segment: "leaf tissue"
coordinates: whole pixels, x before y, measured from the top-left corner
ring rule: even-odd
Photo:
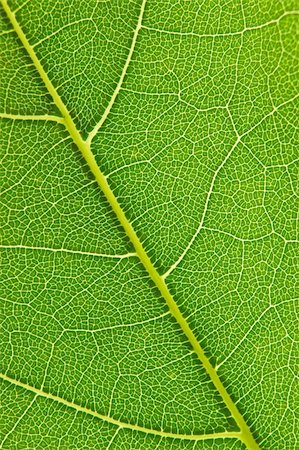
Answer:
[[[298,322],[296,316],[296,256],[298,252],[298,59],[298,3],[293,0],[209,0],[0,0],[0,131],[1,171],[0,218],[1,222],[0,335],[0,448],[8,450],[123,450],[295,450],[298,446]]]

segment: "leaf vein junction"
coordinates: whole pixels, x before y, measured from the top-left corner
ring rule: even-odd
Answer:
[[[238,437],[246,445],[249,450],[258,450],[259,447],[248,426],[220,379],[215,369],[205,354],[201,346],[189,325],[179,309],[167,285],[154,266],[137,235],[131,223],[127,218],[116,197],[110,187],[105,176],[101,171],[90,148],[90,141],[100,127],[99,123],[94,130],[93,134],[88,137],[89,141],[84,141],[75,124],[66,106],[49,78],[35,52],[28,40],[6,0],[0,0],[3,7],[15,31],[36,68],[53,100],[62,115],[66,129],[82,154],[111,207],[131,241],[141,262],[163,297],[171,313],[176,320],[212,381],[239,428],[241,432],[232,434],[227,432],[221,433],[221,437]],[[129,57],[133,52],[145,7],[145,0],[143,0],[136,30],[134,35]],[[11,379],[4,375],[0,375],[3,380],[9,381],[42,395],[40,390]],[[125,426],[119,422],[94,412],[93,415],[120,426]],[[175,437],[176,435],[160,431],[155,433],[161,436]],[[140,431],[148,432],[150,431],[136,425],[129,427]],[[50,394],[42,394],[54,400],[58,401],[57,397]],[[61,403],[71,407],[71,402],[60,399]],[[196,439],[207,439],[207,435],[201,435]],[[76,406],[85,413],[90,410]],[[113,99],[116,98],[118,91],[115,91]],[[126,68],[130,60],[130,56],[126,63]],[[111,105],[108,114],[114,102],[109,101]]]
[[[143,0],[141,6],[140,12],[136,28],[134,32],[132,41],[127,58],[120,77],[119,81],[107,107],[104,112],[100,120],[94,128],[90,133],[86,141],[89,145],[105,121],[109,114],[123,83],[126,74],[133,55],[139,31],[141,29],[142,23],[146,2],[148,0]]]
[[[0,379],[8,382],[14,385],[25,389],[35,394],[36,394],[33,400],[25,412],[25,414],[37,396],[43,397],[54,401],[81,412],[88,414],[111,424],[116,425],[120,428],[124,428],[159,436],[169,438],[189,440],[194,440],[194,441],[210,439],[239,438],[240,436],[240,432],[230,432],[226,431],[217,433],[194,435],[188,435],[172,433],[143,427],[141,426],[122,422],[111,417],[100,414],[97,412],[64,399],[60,397],[36,388],[32,386],[14,379],[4,374],[0,373]]]
[[[151,31],[159,33],[182,36],[194,36],[200,38],[213,38],[233,36],[243,35],[244,33],[248,32],[262,29],[272,25],[278,25],[282,19],[288,16],[295,15],[299,14],[299,10],[294,10],[292,11],[286,11],[277,18],[261,24],[254,26],[250,27],[246,27],[242,30],[229,33],[205,34],[199,34],[193,31],[187,32],[165,30],[152,27],[144,26],[143,24],[142,28]]]
[[[0,113],[0,118],[15,120],[30,120],[35,121],[33,120],[44,121],[52,121],[60,123],[64,123],[63,118],[58,116],[48,115],[24,115],[14,114]]]
[[[62,253],[68,253],[80,255],[94,256],[97,257],[107,258],[122,259],[137,256],[137,253],[131,252],[132,253],[122,254],[105,254],[93,252],[82,251],[62,248],[58,248],[40,247],[21,245],[0,245],[0,248],[13,249],[11,248],[18,249],[43,251],[47,251],[57,253],[61,252]]]

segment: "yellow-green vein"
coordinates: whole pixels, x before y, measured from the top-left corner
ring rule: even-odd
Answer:
[[[90,144],[83,139],[71,117],[67,109],[49,78],[18,22],[14,14],[8,5],[6,0],[0,0],[14,29],[39,73],[54,101],[63,116],[66,128],[78,148],[81,152],[111,207],[125,230],[133,245],[140,260],[168,305],[170,311],[185,334],[198,357],[237,424],[240,430],[239,437],[249,450],[258,450],[259,447],[243,417],[227,391],[214,368],[205,354],[200,344],[197,340],[192,330],[180,311],[165,281],[159,274],[150,259],[130,222],[127,218],[116,197],[110,187],[105,176],[101,171],[90,148]],[[140,25],[145,6],[145,0],[143,0],[141,11],[138,22]]]
[[[14,114],[0,113],[0,118],[15,120],[19,120],[46,121],[52,121],[60,123],[64,123],[63,118],[58,116],[48,115],[26,115]]]
[[[199,440],[213,439],[236,438],[240,438],[240,432],[227,432],[227,431],[216,433],[193,435],[188,435],[166,432],[160,430],[156,430],[129,423],[123,422],[101,414],[97,412],[64,399],[60,397],[36,388],[32,386],[14,379],[4,374],[0,373],[0,379],[31,392],[35,394],[34,400],[38,396],[60,403],[77,411],[82,412],[117,426],[120,428],[129,429],[163,437],[196,441]],[[25,412],[29,409],[33,402],[32,400]]]

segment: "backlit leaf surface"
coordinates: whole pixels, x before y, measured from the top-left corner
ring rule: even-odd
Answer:
[[[65,0],[1,0],[0,33],[1,260],[0,449],[200,450],[296,449],[298,402],[298,335],[296,313],[296,261],[298,234],[297,160],[298,156],[298,6],[295,1],[103,0]]]

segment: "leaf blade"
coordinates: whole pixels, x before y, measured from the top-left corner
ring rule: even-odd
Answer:
[[[27,47],[37,65],[38,70],[54,97],[54,101],[58,104],[63,116],[67,128],[73,140],[81,150],[84,156],[87,157],[88,163],[106,194],[108,201],[118,216],[121,222],[125,227],[127,234],[135,246],[141,260],[152,278],[160,290],[168,299],[168,303],[173,310],[176,317],[185,331],[191,341],[194,340],[195,346],[198,345],[198,340],[180,312],[177,308],[176,304],[163,279],[155,268],[144,249],[143,245],[137,236],[118,201],[107,182],[105,177],[101,172],[94,156],[90,149],[78,131],[74,122],[63,103],[59,95],[47,75],[44,71],[42,66],[38,64],[38,59],[28,41],[26,42],[26,36],[19,33]],[[222,397],[226,391],[221,383],[219,384],[217,379],[218,375],[208,360],[205,360],[205,366],[211,371],[220,391],[222,390]],[[173,269],[174,273],[184,260],[196,239],[194,238],[187,250],[180,254],[183,256],[179,258],[178,262]],[[108,447],[113,444],[114,439],[118,439],[118,434],[116,431],[108,444]],[[251,442],[247,441],[248,448],[254,448],[255,443],[251,437]],[[203,361],[204,355],[202,349],[198,346],[198,353]],[[233,119],[231,121],[232,128],[235,127]],[[172,278],[173,285],[177,282]],[[200,230],[201,231],[203,227],[203,219]],[[235,409],[234,416],[238,415]],[[214,186],[212,185],[211,194]],[[172,270],[169,274],[172,275]]]

